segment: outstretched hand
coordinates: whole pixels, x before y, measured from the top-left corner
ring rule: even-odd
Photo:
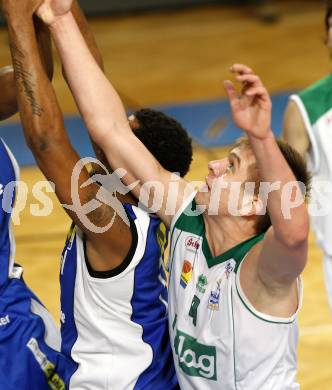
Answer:
[[[36,12],[37,15],[45,24],[50,25],[57,21],[58,18],[60,18],[69,12],[70,12],[72,6],[73,0],[43,0],[40,6]]]
[[[235,64],[229,70],[236,75],[235,79],[242,84],[241,94],[238,94],[232,82],[227,79],[224,83],[225,88],[230,102],[233,119],[236,125],[248,134],[257,138],[265,138],[271,131],[271,114],[272,104],[268,92],[257,75],[247,66],[240,64]]]

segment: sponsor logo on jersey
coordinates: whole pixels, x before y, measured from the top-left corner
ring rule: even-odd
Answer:
[[[225,269],[225,275],[227,279],[228,279],[231,273],[234,269],[234,267],[231,261],[227,262]]]
[[[189,236],[185,241],[185,245],[187,250],[194,252],[196,252],[199,250],[200,246],[200,238],[195,237],[191,236]]]
[[[189,318],[190,316],[193,320],[193,323],[195,327],[197,324],[198,308],[201,302],[198,296],[196,295],[194,295],[190,308],[189,313]]]
[[[9,315],[7,315],[3,317],[0,317],[0,327],[7,325],[11,322],[10,321]]]
[[[196,286],[197,291],[201,293],[202,294],[204,294],[206,290],[206,287],[208,283],[207,277],[203,274],[201,274],[198,279]]]
[[[30,350],[34,356],[41,369],[44,373],[47,379],[49,387],[53,390],[65,390],[65,384],[64,382],[55,371],[55,366],[52,362],[48,360],[45,354],[41,351],[38,343],[35,338],[31,338],[27,344],[27,346]]]
[[[211,291],[208,303],[208,308],[215,311],[219,310],[220,291],[220,282],[218,282],[217,285],[217,289]]]
[[[187,285],[192,278],[192,265],[189,260],[184,260],[182,271],[181,275],[180,284],[184,289],[185,287],[186,289]]]
[[[179,366],[186,375],[203,378],[215,381],[217,380],[216,363],[216,349],[214,346],[210,346],[198,343],[196,339],[183,332],[182,332],[177,329],[174,342],[174,346],[176,354],[178,357],[178,362]]]

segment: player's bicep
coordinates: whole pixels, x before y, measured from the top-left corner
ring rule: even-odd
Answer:
[[[290,100],[285,112],[284,121],[283,132],[282,136],[284,140],[288,143],[295,149],[304,157],[309,148],[310,142],[304,121],[297,105],[294,101]]]
[[[307,240],[289,245],[279,240],[274,233],[273,227],[270,227],[266,233],[262,244],[262,248],[259,255],[258,264],[258,274],[263,283],[270,286],[290,285],[302,272],[306,264],[307,258],[308,244]]]

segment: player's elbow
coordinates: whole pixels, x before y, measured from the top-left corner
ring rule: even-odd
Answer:
[[[26,132],[26,141],[28,146],[35,156],[36,157],[41,157],[50,150],[49,148],[61,143],[61,141],[57,135],[55,130],[55,126],[51,124],[44,127],[34,126],[34,131],[30,132]]]
[[[123,131],[123,126],[115,121],[110,120],[105,120],[102,118],[95,118],[94,115],[89,116],[88,114],[85,118],[85,123],[89,131],[89,133],[94,142],[103,150],[107,144],[109,148],[110,147],[114,147],[116,149],[118,144],[118,140],[122,139],[124,135],[122,129]],[[110,144],[110,138],[112,141]]]
[[[30,134],[26,136],[26,142],[28,146],[35,156],[38,155],[45,153],[48,147],[49,143],[49,141],[48,137],[41,133],[37,133],[39,134]]]
[[[308,239],[309,231],[309,223],[303,220],[303,224],[297,226],[293,226],[292,228],[286,230],[283,234],[279,236],[280,241],[282,242],[284,246],[288,247],[290,249],[296,249],[306,245]]]

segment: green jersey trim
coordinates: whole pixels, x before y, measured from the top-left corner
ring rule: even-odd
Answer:
[[[309,117],[311,125],[315,124],[319,118],[323,116],[326,112],[330,110],[332,106],[332,73],[299,93],[298,97],[299,96],[303,102]]]
[[[205,225],[202,213],[197,216],[197,204],[194,198],[178,218],[174,226],[176,228],[187,233],[194,234],[203,238],[202,250],[207,262],[209,268],[222,263],[233,258],[237,264],[235,270],[236,272],[240,263],[246,254],[253,246],[264,238],[265,232],[252,237],[217,256],[212,255],[205,233]]]
[[[174,226],[174,228],[190,233],[200,236],[202,236],[205,230],[203,217],[201,212],[199,213],[196,202],[193,198],[178,218]]]
[[[237,294],[245,308],[254,316],[259,319],[265,322],[273,324],[288,325],[294,323],[300,310],[302,306],[303,288],[301,278],[297,278],[298,302],[298,307],[296,311],[292,316],[288,317],[278,317],[266,314],[258,311],[253,306],[245,295],[242,289],[240,282],[240,279],[241,265],[235,278],[235,282]]]
[[[243,242],[238,244],[232,248],[220,255],[215,257],[212,256],[212,255],[206,238],[204,234],[203,245],[203,252],[207,260],[209,268],[213,267],[213,266],[221,263],[231,259],[234,259],[236,262],[235,272],[236,272],[241,262],[252,247],[259,242],[264,238],[265,233],[260,234],[252,237]]]

